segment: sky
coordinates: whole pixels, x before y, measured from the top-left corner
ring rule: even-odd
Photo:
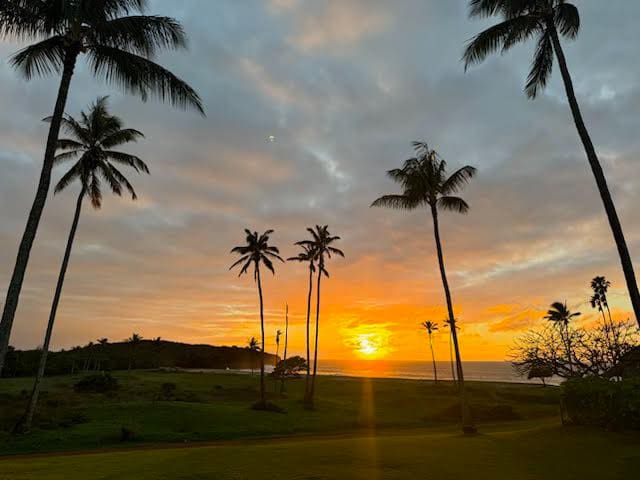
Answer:
[[[445,311],[429,213],[368,208],[380,194],[398,192],[384,173],[412,156],[411,141],[424,139],[454,168],[469,164],[478,168],[478,175],[462,194],[472,208],[467,216],[450,213],[441,216],[441,232],[460,334],[463,359],[500,360],[507,358],[515,336],[540,324],[549,303],[559,300],[584,313],[582,323],[596,318],[588,304],[590,278],[603,274],[614,283],[609,298],[618,319],[631,317],[621,269],[599,196],[571,118],[557,69],[546,91],[533,102],[522,91],[533,49],[531,43],[465,71],[460,59],[466,42],[489,23],[467,17],[465,0],[190,0],[186,2],[154,0],[148,13],[174,16],[182,22],[191,39],[189,51],[164,54],[157,60],[191,83],[204,99],[206,117],[122,94],[90,76],[83,62],[74,77],[67,112],[75,116],[100,95],[110,95],[111,110],[147,137],[127,149],[149,163],[151,176],[130,175],[139,196],[138,201],[106,195],[101,211],[83,210],[53,337],[53,348],[66,348],[105,336],[115,342],[131,335],[219,345],[245,345],[249,336],[259,336],[258,297],[252,277],[227,271],[234,259],[228,251],[245,240],[243,230],[276,230],[271,239],[287,258],[298,253],[293,243],[306,237],[306,226],[327,224],[347,256],[327,264],[332,277],[322,283],[320,358],[366,358],[373,343],[376,357],[410,360],[428,359],[428,342],[419,322],[431,320],[443,323]],[[640,255],[640,229],[635,212],[640,191],[637,161],[640,154],[639,117],[638,2],[575,0],[582,14],[582,32],[576,41],[564,43],[579,100],[617,205],[632,256]],[[58,79],[23,80],[7,63],[20,44],[0,43],[0,296],[5,294],[41,165],[47,128],[41,120],[52,112]],[[78,189],[49,197],[29,266],[10,342],[20,348],[40,346]],[[290,305],[290,354],[304,352],[307,269],[291,261],[263,278],[268,350],[275,351],[275,330],[284,327],[285,302]],[[448,338],[443,328],[434,339],[438,359],[448,360]]]

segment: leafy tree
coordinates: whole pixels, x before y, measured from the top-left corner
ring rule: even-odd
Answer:
[[[295,261],[308,264],[309,273],[306,316],[306,363],[305,398],[307,398],[310,387],[311,372],[310,371],[311,360],[310,353],[310,325],[311,303],[313,284],[313,277],[316,270],[315,263],[317,259],[317,255],[312,246],[307,245],[305,240],[295,243],[297,245],[302,247],[302,251],[297,256],[288,258],[287,261]]]
[[[306,370],[306,363],[305,359],[299,356],[293,356],[279,362],[272,374],[276,378],[282,379],[292,377],[298,377],[300,373]]]
[[[265,386],[264,371],[265,332],[264,327],[264,312],[262,287],[260,269],[260,265],[264,265],[268,269],[275,275],[275,271],[272,260],[274,259],[284,262],[284,260],[280,257],[278,248],[269,244],[269,239],[274,230],[268,230],[262,234],[245,229],[246,237],[246,244],[234,247],[230,252],[240,255],[240,259],[235,262],[231,265],[230,270],[238,266],[242,265],[239,276],[247,273],[249,269],[253,266],[254,272],[254,280],[257,284],[259,296],[261,331],[261,344],[260,367],[261,372],[260,393],[260,402],[258,407],[263,408],[267,407]]]
[[[463,214],[468,213],[469,207],[466,201],[455,195],[476,175],[476,168],[466,165],[447,177],[447,162],[424,142],[413,142],[417,156],[405,161],[402,168],[392,169],[387,172],[388,176],[402,187],[403,191],[399,194],[384,195],[373,202],[371,206],[407,210],[414,210],[421,207],[428,208],[432,217],[437,255],[449,318],[449,324],[455,351],[458,381],[460,386],[463,430],[468,433],[476,432],[466,396],[465,386],[452,299],[445,267],[439,227],[438,211],[451,211]]]
[[[309,408],[313,406],[315,387],[315,383],[317,372],[319,329],[321,289],[321,279],[323,275],[328,278],[329,274],[325,267],[326,259],[330,259],[332,254],[344,257],[344,253],[339,249],[332,246],[333,242],[340,240],[340,237],[331,235],[327,225],[323,226],[316,225],[315,228],[306,228],[311,235],[312,239],[298,242],[298,245],[308,248],[316,256],[318,267],[317,283],[316,292],[317,296],[316,303],[316,311],[315,334],[314,352],[313,371],[309,388],[305,393],[305,405]]]
[[[44,376],[51,338],[61,295],[84,199],[88,197],[94,209],[100,209],[102,202],[102,179],[106,180],[113,193],[120,196],[125,188],[131,195],[134,201],[137,197],[132,185],[117,167],[122,166],[130,167],[137,172],[150,173],[146,164],[138,157],[112,149],[121,145],[135,141],[143,136],[139,131],[125,128],[121,119],[108,113],[107,97],[100,97],[87,113],[82,112],[80,121],[68,115],[62,118],[62,125],[72,138],[60,139],[58,143],[58,154],[54,159],[55,164],[73,161],[73,165],[61,178],[54,189],[57,194],[77,181],[80,185],[75,211],[57,283],[51,308],[39,365],[27,411],[21,429],[29,431],[37,404],[41,382]],[[89,367],[93,341],[87,345],[88,358],[85,367],[86,371]]]
[[[573,119],[586,153],[587,159],[593,173],[616,244],[637,322],[640,326],[640,296],[632,262],[619,218],[601,165],[581,112],[575,93],[573,83],[561,42],[561,37],[571,40],[576,38],[580,29],[580,15],[576,6],[565,0],[470,0],[470,16],[475,17],[485,17],[500,16],[502,21],[479,34],[469,43],[464,54],[465,67],[484,61],[487,56],[498,51],[505,53],[516,45],[531,39],[536,39],[536,48],[532,65],[525,87],[525,92],[529,98],[534,99],[545,88],[552,73],[555,54],[560,69]]]
[[[146,100],[152,95],[182,108],[192,107],[203,113],[202,103],[196,92],[185,82],[152,60],[160,51],[186,48],[186,36],[179,22],[169,17],[144,15],[147,0],[0,0],[0,37],[16,41],[32,40],[36,42],[14,54],[10,63],[28,80],[35,76],[59,75],[60,79],[55,106],[51,120],[38,186],[21,241],[7,292],[0,327],[0,372],[3,365],[28,261],[49,190],[59,134],[62,124],[71,82],[78,59],[82,56],[87,58],[91,73],[109,83]]]
[[[432,337],[434,333],[438,330],[438,324],[434,322],[430,321],[426,321],[421,323],[422,328],[427,332],[429,340],[431,354],[432,358],[434,378],[434,383],[437,384],[438,380],[437,369],[434,351]]]

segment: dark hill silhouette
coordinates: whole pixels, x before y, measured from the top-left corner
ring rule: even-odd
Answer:
[[[214,369],[247,369],[256,368],[260,363],[260,352],[252,351],[247,348],[234,346],[215,346],[203,344],[196,345],[160,340],[142,340],[134,344],[127,341],[103,344],[91,344],[81,347],[49,353],[46,371],[46,375],[54,375],[101,370],[125,370],[129,368],[144,369],[166,367]],[[11,349],[8,354],[3,376],[30,376],[35,374],[42,350],[27,350],[23,351]],[[264,353],[265,363],[273,365],[276,359],[276,355]]]

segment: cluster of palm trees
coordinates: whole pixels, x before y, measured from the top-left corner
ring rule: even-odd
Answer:
[[[124,127],[121,119],[109,113],[106,97],[100,97],[88,112],[83,112],[78,119],[65,114],[72,78],[79,59],[85,57],[94,76],[146,100],[153,96],[181,108],[193,108],[204,114],[200,97],[189,85],[153,60],[159,51],[186,48],[186,36],[181,25],[173,18],[145,14],[147,0],[3,0],[0,4],[0,36],[11,39],[36,41],[11,57],[11,65],[27,79],[37,76],[57,75],[60,79],[53,115],[47,118],[49,129],[38,187],[20,244],[0,323],[0,372],[3,367],[15,315],[31,251],[49,191],[54,166],[69,161],[74,162],[55,187],[56,194],[77,181],[80,189],[50,313],[40,362],[28,408],[19,428],[28,431],[35,410],[58,305],[83,203],[87,196],[95,209],[100,208],[102,201],[102,183],[106,182],[114,194],[121,195],[126,189],[135,200],[136,195],[132,185],[119,169],[122,165],[147,174],[148,168],[140,158],[113,149],[143,137],[142,132]],[[59,139],[61,130],[67,132],[71,138]]]
[[[327,226],[316,225],[315,228],[306,228],[312,238],[296,242],[295,245],[301,247],[302,251],[296,256],[288,258],[288,261],[296,261],[308,264],[309,274],[309,283],[307,297],[306,326],[306,337],[307,367],[304,399],[304,403],[307,408],[313,408],[317,372],[319,331],[321,296],[321,281],[323,276],[329,278],[329,273],[326,267],[326,263],[334,254],[344,258],[344,252],[332,245],[341,238],[333,235],[329,231]],[[231,265],[230,270],[241,266],[239,276],[247,273],[252,269],[258,291],[259,301],[261,340],[260,350],[264,352],[265,342],[264,303],[260,265],[262,265],[275,274],[274,261],[284,262],[277,247],[269,243],[273,230],[268,230],[260,235],[257,231],[245,230],[245,244],[232,248],[231,253],[240,255],[240,258]],[[313,365],[311,372],[311,340],[310,336],[311,300],[313,288],[313,275],[317,271],[316,296],[315,335]],[[260,401],[254,406],[259,409],[268,408],[265,385],[264,355],[260,355]],[[276,340],[279,349],[280,331],[278,330]],[[288,306],[286,320],[288,327]]]

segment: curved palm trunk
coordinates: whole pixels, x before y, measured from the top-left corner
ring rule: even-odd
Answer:
[[[288,340],[288,305],[287,303],[285,314],[285,338],[284,349],[283,362],[286,362],[287,358]],[[281,387],[280,391],[281,395],[285,393],[285,378],[283,370],[281,381]],[[286,366],[286,363],[282,364]]]
[[[261,279],[259,267],[256,264],[257,279],[259,295],[260,309],[261,332],[262,342],[262,351],[258,353],[260,353],[260,400],[263,407],[266,403],[265,386],[265,370],[264,365],[265,343],[264,317],[263,300],[263,296],[261,284]]]
[[[310,383],[310,377],[311,373],[310,370],[311,366],[310,347],[310,322],[311,302],[313,282],[313,273],[312,264],[310,264],[309,271],[309,283],[307,303],[306,330],[306,350],[307,364],[306,369],[305,390],[304,399],[306,403],[309,399]]]
[[[575,124],[586,152],[587,158],[593,173],[615,241],[622,266],[632,306],[639,326],[640,326],[640,296],[632,262],[628,249],[621,224],[600,163],[593,144],[584,122],[575,94],[573,83],[568,68],[566,60],[557,32],[551,21],[549,26],[556,55],[561,72],[568,100]]]
[[[451,377],[455,387],[457,382],[455,372],[453,356],[453,354],[452,335],[449,335],[449,341],[450,357],[451,373]]]
[[[464,433],[476,433],[476,428],[473,422],[466,393],[463,370],[456,328],[456,323],[454,315],[450,290],[446,274],[440,237],[437,210],[435,205],[431,205],[431,210],[434,227],[434,234],[441,277],[445,294],[451,332],[455,353],[462,414],[462,426]]]
[[[318,349],[319,329],[320,300],[321,296],[321,282],[323,266],[321,263],[318,270],[317,289],[316,317],[315,330],[314,361],[313,372],[309,393],[308,401],[307,402],[308,406],[313,406],[314,398],[316,376],[317,374]]]
[[[434,379],[434,383],[436,383],[437,385],[438,380],[436,363],[432,339],[432,335],[430,334],[429,333],[429,338],[431,354],[432,358],[433,367]]]
[[[0,373],[2,372],[10,338],[13,323],[30,254],[36,235],[48,193],[51,181],[51,175],[56,148],[62,120],[78,52],[67,52],[57,98],[49,130],[43,163],[35,197],[32,205],[20,244],[14,268],[8,289],[0,326]]]
[[[38,369],[27,410],[23,419],[16,428],[16,430],[28,432],[31,428],[33,418],[37,404],[42,380],[45,373],[46,365],[50,342],[65,278],[68,265],[81,212],[82,203],[85,193],[84,186],[78,197],[74,216],[65,251],[52,304]]]

